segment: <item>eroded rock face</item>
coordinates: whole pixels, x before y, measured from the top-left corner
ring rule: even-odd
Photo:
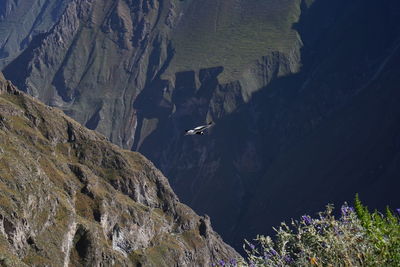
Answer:
[[[30,1],[3,0],[0,4],[0,70],[4,67],[25,50],[37,45],[42,35],[50,31],[53,26],[57,23],[65,9],[66,6],[70,1],[51,0],[47,1],[34,0]]]
[[[83,127],[63,114],[60,110],[45,106],[31,97],[20,92],[9,82],[0,77],[0,220],[0,245],[1,263],[6,266],[109,266],[117,264],[124,266],[208,266],[220,259],[228,259],[238,257],[237,253],[223,241],[212,229],[208,218],[199,216],[186,206],[180,203],[165,178],[153,164],[138,153],[123,150],[107,141],[105,137]]]

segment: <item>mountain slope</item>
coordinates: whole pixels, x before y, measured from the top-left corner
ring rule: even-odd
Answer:
[[[265,0],[210,1],[206,0],[141,0],[87,1],[71,0],[52,28],[36,37],[16,59],[12,58],[4,70],[6,76],[23,89],[46,103],[62,108],[66,113],[91,129],[101,132],[117,145],[139,151],[153,161],[170,179],[171,184],[181,199],[199,212],[210,214],[218,231],[232,244],[240,249],[244,237],[270,231],[271,226],[295,216],[320,210],[328,202],[341,204],[359,191],[367,204],[375,207],[388,204],[396,206],[396,194],[383,194],[396,187],[397,134],[396,121],[398,111],[395,105],[385,103],[397,98],[398,54],[400,35],[399,23],[400,5],[397,0],[372,1],[320,0],[287,1]],[[216,124],[205,136],[188,137],[183,135],[184,130],[213,119]],[[381,193],[373,194],[376,185],[382,185]],[[58,0],[48,0],[55,5]]]
[[[175,54],[164,76],[173,75],[178,72],[190,70],[196,71],[223,65],[224,70],[218,78],[221,83],[226,83],[239,78],[242,72],[263,56],[272,51],[279,51],[283,53],[288,53],[292,50],[295,43],[299,42],[299,36],[292,26],[298,20],[300,12],[300,1],[283,0],[251,0],[245,1],[229,0],[221,1],[208,0],[204,1],[185,1],[182,7],[183,15],[172,34],[172,43],[175,49]]]
[[[108,142],[105,137],[86,129],[67,117],[59,110],[45,106],[32,98],[19,91],[9,82],[0,77],[0,219],[0,262],[6,266],[103,266],[113,265],[132,266],[207,266],[221,258],[228,259],[238,257],[237,253],[222,241],[212,229],[208,218],[198,216],[188,207],[180,203],[170,187],[166,179],[149,161],[139,154],[123,150]]]

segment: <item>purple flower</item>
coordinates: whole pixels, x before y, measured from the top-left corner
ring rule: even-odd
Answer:
[[[354,209],[353,208],[346,205],[342,205],[341,210],[342,216],[349,216],[353,211],[354,213]]]
[[[336,235],[342,235],[343,233],[344,232],[340,231],[340,229],[336,226],[334,226],[334,230]]]
[[[310,216],[306,215],[303,215],[302,218],[305,224],[307,225],[311,225],[312,224],[312,220]]]
[[[224,266],[225,266],[225,261],[224,260],[220,260],[219,263],[219,265]]]
[[[396,210],[399,215],[400,215],[400,208],[397,208]]]
[[[254,245],[250,243],[250,247],[253,251],[255,249],[255,245]]]
[[[320,225],[316,225],[315,228],[317,231],[317,233],[321,234],[323,231],[323,227]]]
[[[237,266],[237,262],[236,259],[232,259],[231,258],[230,263],[232,266]]]
[[[255,264],[252,262],[251,261],[249,267],[255,267]]]
[[[283,258],[286,263],[288,263],[288,264],[293,262],[293,260],[290,256],[286,255],[283,257]]]
[[[276,256],[277,254],[277,252],[273,249],[271,249],[270,252],[271,255]]]

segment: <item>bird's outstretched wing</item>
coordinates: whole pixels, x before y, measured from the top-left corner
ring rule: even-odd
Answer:
[[[212,125],[213,127],[213,122],[211,122],[206,125],[199,126],[194,128],[195,131],[202,131],[211,127]]]
[[[206,125],[203,125],[201,126],[196,127],[192,130],[196,131],[200,131],[206,129]]]

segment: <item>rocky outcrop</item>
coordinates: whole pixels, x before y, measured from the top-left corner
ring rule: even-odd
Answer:
[[[0,77],[0,188],[0,262],[6,266],[109,266],[113,265],[134,266],[208,266],[220,259],[237,258],[238,254],[222,240],[212,229],[208,217],[200,217],[189,208],[180,202],[170,187],[167,180],[153,164],[138,153],[123,150],[112,144],[103,136],[85,128],[63,114],[60,110],[43,105],[31,97],[20,92],[9,82]]]

